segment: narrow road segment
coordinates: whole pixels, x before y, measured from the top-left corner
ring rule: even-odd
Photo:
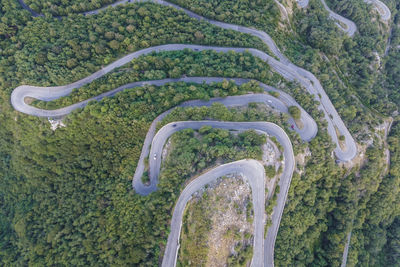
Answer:
[[[342,260],[341,267],[346,267],[347,263],[348,253],[350,245],[351,237],[352,232],[350,231],[347,236],[346,242],[343,255]]]
[[[326,3],[325,0],[321,0],[321,2],[326,10],[328,11],[330,17],[335,20],[339,21],[339,23],[336,23],[337,26],[351,37],[353,37],[354,33],[357,31],[357,27],[355,23],[352,21],[332,11]],[[309,5],[309,0],[296,0],[298,4],[301,8],[305,8]],[[340,23],[345,24],[344,28]]]

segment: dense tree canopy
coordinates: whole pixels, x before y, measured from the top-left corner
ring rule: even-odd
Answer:
[[[19,29],[14,37],[5,39],[1,44],[0,73],[14,73],[13,77],[2,77],[2,79],[12,80],[27,84],[50,85],[60,85],[69,83],[85,77],[118,58],[131,52],[152,46],[170,43],[186,43],[225,46],[233,46],[267,48],[257,38],[227,30],[202,22],[190,18],[182,12],[177,10],[150,3],[142,3],[140,4],[121,6],[107,10],[98,15],[92,16],[73,16],[60,20],[52,18],[38,18],[28,22],[26,26]],[[202,32],[202,38],[196,37],[195,32]]]
[[[150,3],[132,4],[105,11],[95,17],[72,14],[104,5],[111,1],[26,1],[36,10],[45,13],[44,17],[33,18],[16,0],[2,0],[0,5],[0,263],[5,266],[89,265],[96,266],[157,265],[167,239],[170,213],[184,183],[196,171],[215,163],[218,154],[225,155],[224,160],[259,155],[257,150],[209,149],[197,146],[178,149],[177,156],[163,172],[158,190],[147,197],[138,196],[132,189],[131,182],[147,129],[157,115],[185,100],[237,94],[261,89],[253,84],[240,87],[228,82],[213,85],[176,83],[159,87],[149,86],[128,90],[74,112],[63,120],[66,126],[53,131],[46,120],[21,114],[13,110],[9,102],[11,91],[20,84],[61,85],[81,79],[122,56],[146,47],[168,43],[188,43],[224,46],[244,46],[269,51],[259,39],[191,19],[179,11]],[[399,105],[399,0],[385,0],[391,9],[393,19],[386,24],[381,22],[373,7],[360,0],[349,1],[327,0],[332,9],[356,22],[358,31],[352,40],[338,29],[318,0],[311,0],[307,9],[289,9],[289,22],[280,18],[278,6],[271,0],[229,1],[173,0],[179,4],[207,17],[257,28],[270,34],[284,53],[296,64],[309,70],[316,75],[348,127],[359,143],[360,155],[354,165],[336,165],[332,156],[333,146],[317,101],[296,84],[284,81],[265,64],[248,54],[182,51],[163,53],[145,56],[76,91],[69,97],[45,104],[41,102],[34,105],[52,108],[73,103],[132,81],[188,76],[220,76],[253,78],[289,92],[318,123],[318,135],[309,143],[303,143],[297,134],[289,130],[285,117],[257,103],[241,110],[227,108],[218,104],[208,108],[175,109],[163,122],[191,119],[250,120],[273,121],[286,129],[292,141],[298,162],[292,181],[275,248],[275,263],[280,266],[335,266],[340,264],[347,233],[353,231],[348,266],[398,266],[400,217],[399,188],[399,148],[400,125],[395,111]],[[387,119],[382,114],[393,115],[394,123],[387,139],[379,126]],[[238,142],[251,143],[255,136],[241,136]],[[49,14],[69,14],[68,18],[56,19]],[[225,142],[233,141],[225,133],[217,132]],[[387,162],[386,150],[390,151],[390,167]],[[214,145],[221,140],[211,139],[209,144]]]
[[[23,0],[29,7],[38,13],[49,13],[53,15],[65,15],[98,9],[100,8],[118,1],[119,0],[71,0],[66,1],[58,0],[43,1],[35,0]]]

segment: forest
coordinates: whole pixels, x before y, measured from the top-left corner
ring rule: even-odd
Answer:
[[[48,102],[39,100],[32,103],[38,107],[48,109],[53,109],[70,105],[87,99],[126,84],[139,81],[154,80],[169,78],[180,78],[185,76],[192,77],[224,77],[256,79],[270,85],[277,85],[283,82],[280,76],[272,72],[269,66],[265,64],[259,59],[247,52],[243,53],[230,52],[225,54],[216,52],[212,50],[207,50],[200,52],[184,49],[186,50],[155,53],[152,55],[140,57],[87,85],[74,90],[70,95]],[[202,99],[205,97],[198,91],[198,98]],[[220,92],[214,96],[227,96]],[[236,94],[241,94],[240,89]]]
[[[2,79],[13,79],[26,84],[37,84],[42,86],[67,84],[85,77],[122,56],[135,51],[152,46],[171,43],[184,43],[223,46],[255,47],[264,50],[268,49],[258,38],[232,31],[224,30],[218,27],[192,19],[180,11],[150,3],[133,4],[119,6],[114,9],[108,9],[100,14],[93,16],[74,16],[59,20],[52,18],[41,18],[33,20],[16,32],[14,36],[7,38],[2,42],[1,73],[12,72],[16,74],[11,77],[2,77]]]
[[[69,0],[67,1],[59,0],[41,1],[35,0],[23,0],[25,4],[29,6],[33,10],[38,13],[44,14],[49,13],[49,14],[58,16],[61,15],[65,15],[98,9],[118,1],[119,0]]]
[[[139,196],[132,190],[131,181],[148,127],[158,114],[186,100],[236,94],[257,90],[256,86],[235,87],[232,83],[207,85],[177,83],[158,87],[149,86],[124,91],[111,98],[92,103],[64,118],[65,127],[52,131],[47,120],[23,115],[13,110],[9,101],[11,91],[20,84],[47,86],[63,85],[83,78],[126,54],[151,46],[168,43],[179,43],[252,47],[269,52],[259,39],[191,19],[179,11],[149,3],[123,5],[94,16],[73,14],[107,5],[111,1],[26,1],[35,11],[45,13],[44,17],[31,18],[30,13],[22,8],[17,0],[2,0],[0,7],[0,263],[5,266],[88,265],[90,266],[125,265],[153,266],[158,264],[167,240],[170,213],[185,182],[196,171],[216,162],[216,151],[182,151],[162,174],[159,190],[146,197]],[[276,266],[340,266],[347,234],[352,232],[347,266],[394,266],[399,263],[400,221],[400,169],[399,118],[396,112],[400,103],[399,0],[384,0],[392,12],[392,20],[387,23],[380,22],[378,14],[362,0],[347,1],[327,0],[328,5],[336,12],[354,21],[359,29],[352,40],[338,29],[318,0],[311,0],[307,9],[294,8],[288,22],[281,18],[278,6],[271,0],[210,1],[192,0],[174,2],[206,17],[253,27],[268,32],[288,58],[316,75],[359,145],[364,158],[352,166],[337,165],[332,155],[334,147],[326,130],[327,124],[317,106],[317,102],[298,85],[287,82],[272,72],[268,66],[248,54],[183,51],[159,53],[142,57],[57,101],[45,103],[37,101],[35,105],[52,109],[73,103],[132,81],[187,76],[219,76],[252,78],[275,86],[291,94],[318,123],[318,135],[309,143],[303,143],[295,132],[289,131],[284,115],[276,114],[258,104],[239,110],[217,105],[208,108],[176,109],[165,121],[212,118],[223,120],[267,120],[280,124],[291,138],[297,156],[305,155],[303,164],[298,163],[290,188],[275,247]],[[379,126],[389,121],[388,116],[392,116],[393,122],[387,138]],[[50,15],[68,15],[59,20]],[[250,156],[244,152],[234,158]],[[391,161],[387,165],[387,152]]]

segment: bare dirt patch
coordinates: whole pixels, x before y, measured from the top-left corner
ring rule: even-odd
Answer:
[[[263,155],[262,156],[263,165],[275,165],[277,161],[277,160],[280,156],[281,152],[280,154],[279,150],[275,144],[269,139],[268,139],[266,143],[263,145],[262,146]]]
[[[239,176],[228,178],[221,178],[214,184],[195,194],[192,199],[188,204],[185,212],[181,238],[181,248],[179,254],[179,260],[183,267],[189,264],[196,266],[227,266],[228,262],[231,263],[245,252],[248,254],[245,258],[251,260],[251,250],[249,254],[252,242],[253,230],[252,222],[253,218],[253,214],[251,202],[251,190],[249,185]]]
[[[51,126],[50,128],[54,131],[58,128],[65,127],[67,126],[61,121],[63,120],[58,120],[48,119],[49,122]]]
[[[298,120],[294,120],[296,125],[299,129],[303,129],[304,128],[304,124],[302,120],[300,119],[296,119]]]
[[[29,105],[35,101],[37,99],[30,97],[25,97],[24,100],[25,103]]]

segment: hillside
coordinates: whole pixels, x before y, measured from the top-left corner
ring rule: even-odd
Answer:
[[[192,262],[208,267],[215,258],[219,263],[260,266],[395,266],[400,264],[398,249],[400,220],[400,66],[400,0],[367,1],[308,0],[226,0],[116,1],[2,0],[0,5],[0,261],[2,266],[172,266],[182,266]],[[213,246],[226,245],[221,255]],[[219,242],[211,242],[216,234],[223,235]],[[237,218],[236,224],[223,218],[227,208],[227,219]],[[224,184],[226,177],[237,177]]]

